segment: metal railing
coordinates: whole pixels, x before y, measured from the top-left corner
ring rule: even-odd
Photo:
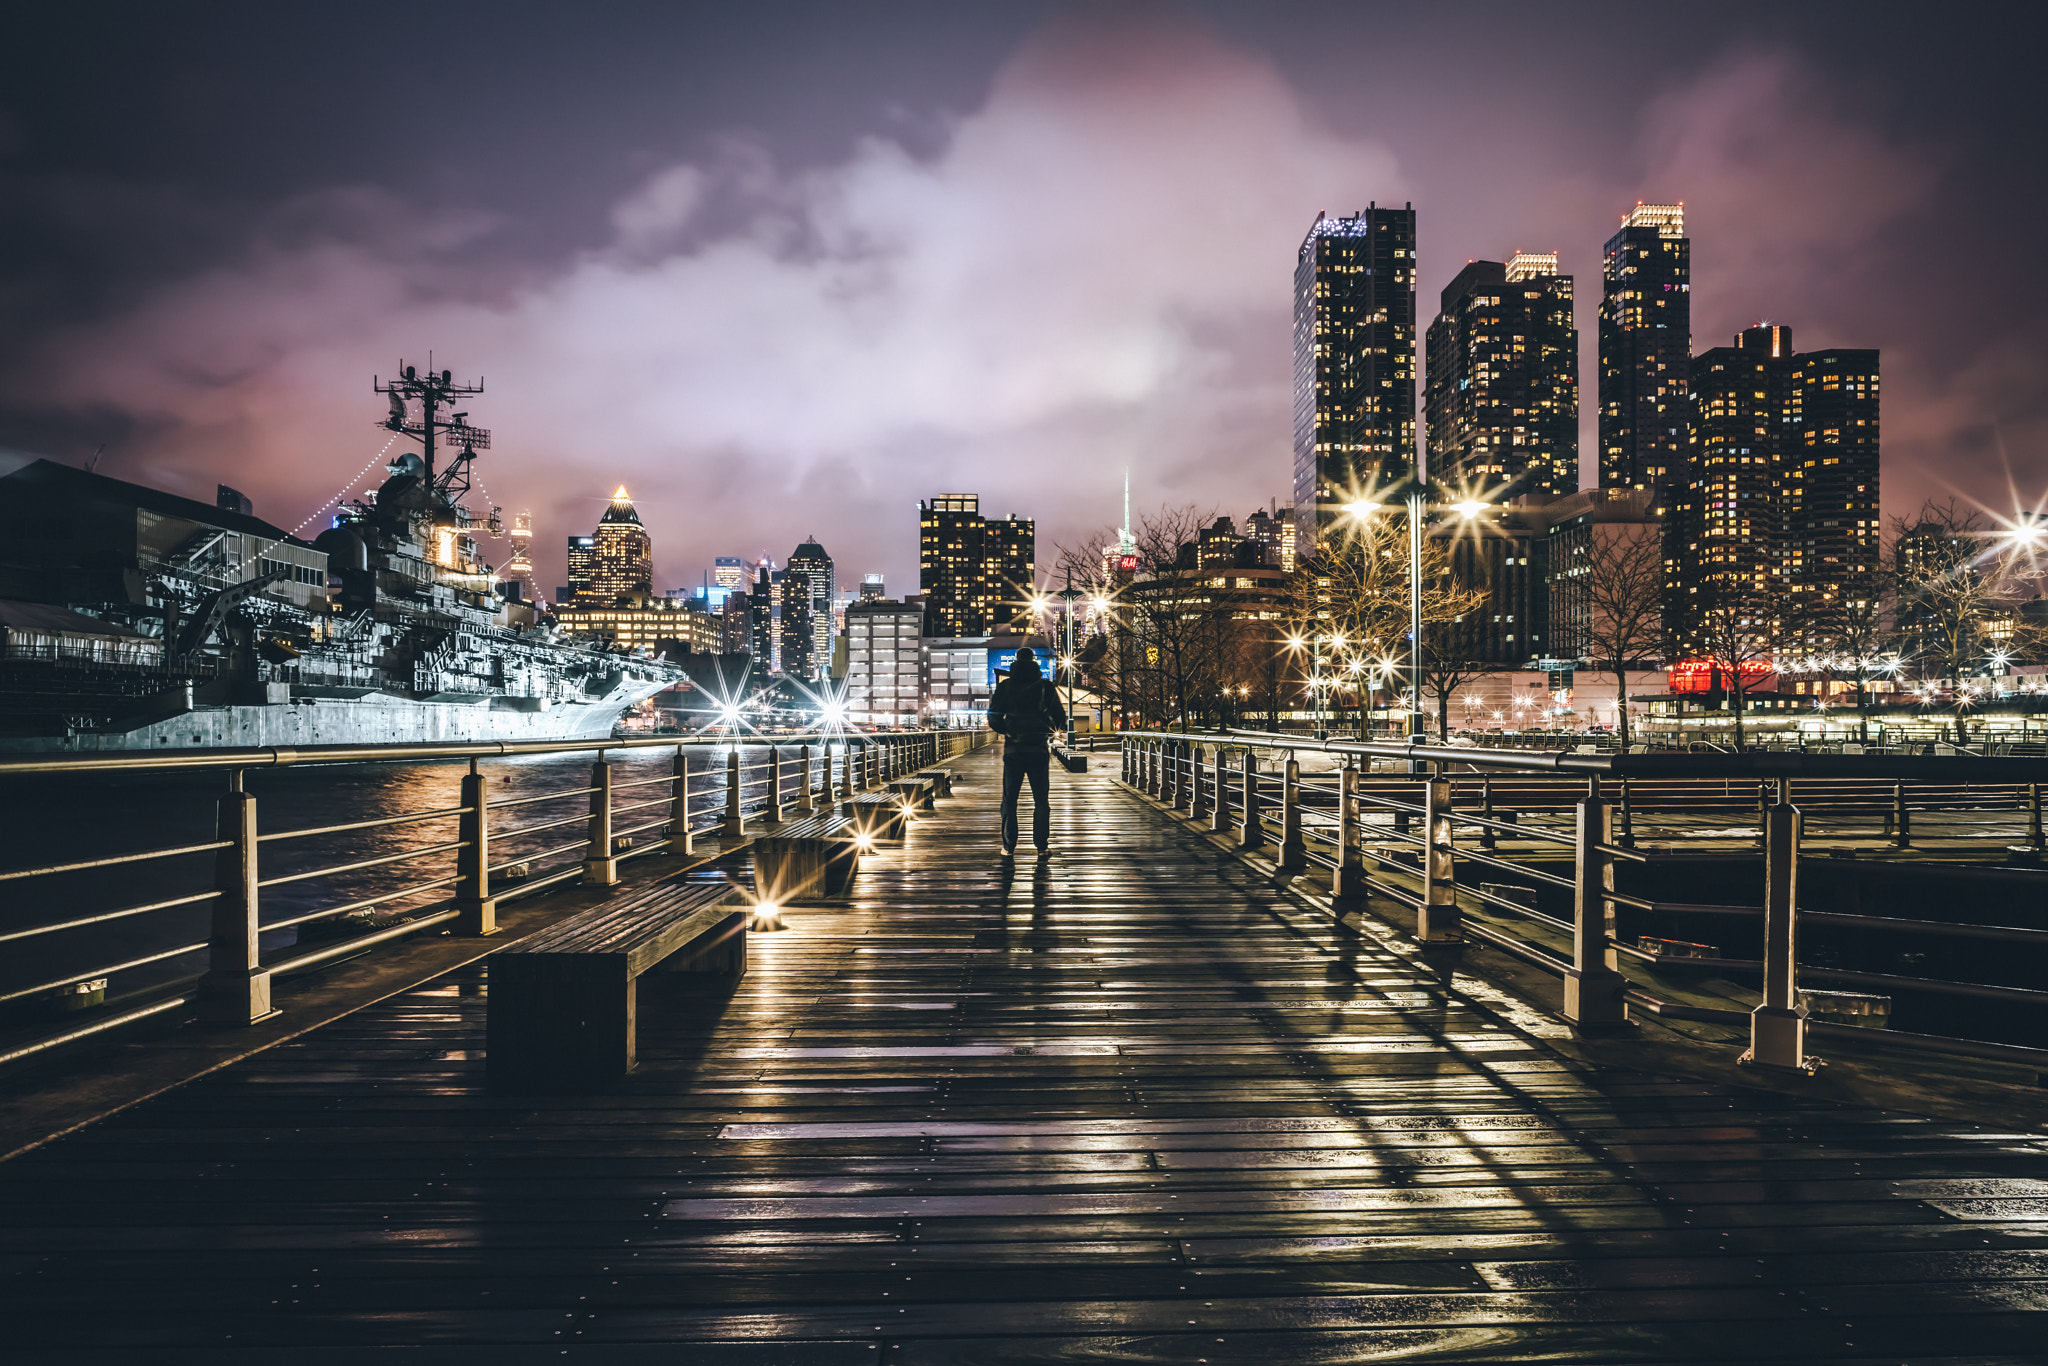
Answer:
[[[1879,835],[1894,850],[1912,846],[1912,814],[1934,810],[2016,812],[2014,853],[2038,860],[2044,847],[2040,801],[2048,760],[1975,756],[1655,755],[1540,752],[1307,739],[1259,733],[1126,732],[1121,738],[1123,782],[1189,819],[1269,856],[1283,873],[1323,870],[1340,917],[1376,894],[1412,910],[1417,941],[1434,947],[1481,941],[1563,979],[1563,1018],[1586,1031],[1626,1028],[1631,1007],[1657,1016],[1747,1027],[1751,1043],[1742,1061],[1772,1068],[1813,1070],[1808,1033],[1874,1037],[1851,1017],[1888,1015],[1890,999],[1862,993],[1880,991],[2033,1010],[2048,1004],[2048,993],[2031,987],[1857,970],[1801,959],[1801,927],[2048,951],[2048,928],[1801,910],[1798,876],[1811,815],[1827,814],[1850,826],[1833,834]],[[1740,853],[1752,840],[1762,853],[1757,904],[1723,905],[1635,894],[1617,870]],[[1885,1031],[1879,1037],[1908,1047],[2030,1065],[2048,1062],[2048,1050],[1945,1033]],[[1722,923],[1756,935],[1757,957],[1725,956],[1711,945],[1620,930],[1624,918],[1656,924]],[[1686,974],[1747,976],[1759,982],[1758,1003],[1747,1012],[1706,1003],[1675,983]],[[1303,776],[1303,752],[1331,753],[1343,762],[1335,772]],[[1703,825],[1698,817],[1731,813],[1753,817],[1755,827]],[[1388,760],[1414,771],[1374,777],[1360,764]],[[1285,756],[1278,773],[1260,771],[1259,754]],[[1858,990],[1819,993],[1804,981]],[[1842,1019],[1813,1018],[1815,1001]]]
[[[28,982],[0,982],[0,1005],[104,993],[116,976],[203,952],[203,974],[152,989],[164,994],[57,1033],[24,1039],[0,1053],[0,1064],[189,1003],[204,1020],[246,1026],[273,1016],[273,982],[397,938],[445,925],[462,936],[492,935],[499,905],[569,882],[613,886],[621,861],[655,853],[691,858],[700,835],[715,833],[735,848],[753,822],[779,823],[790,810],[806,814],[987,743],[984,732],[935,731],[866,735],[833,734],[255,749],[153,754],[26,756],[0,759],[0,781],[63,773],[120,774],[162,770],[216,771],[226,779],[215,813],[214,838],[0,871],[0,896],[17,909],[67,875],[112,872],[130,884],[144,876],[159,883],[176,860],[213,855],[211,884],[143,900],[0,929],[0,943],[12,950],[86,934],[109,960]],[[279,830],[262,830],[249,773],[283,766],[467,760],[456,802],[377,818]],[[493,758],[593,752],[587,780],[572,788],[495,798],[483,763]],[[265,919],[268,889],[398,869],[418,871],[400,885]],[[430,828],[409,847],[265,875],[275,848],[343,835],[352,839]],[[404,917],[314,948],[294,943],[290,954],[264,949],[265,935],[395,907]],[[620,778],[616,756],[672,751],[668,773]],[[182,927],[176,913],[207,905],[210,920],[203,938]],[[127,952],[107,948],[110,930],[119,930]],[[155,943],[137,943],[156,924]]]

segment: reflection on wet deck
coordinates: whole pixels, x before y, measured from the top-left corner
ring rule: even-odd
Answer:
[[[847,903],[791,910],[787,932],[753,938],[749,976],[728,997],[643,989],[642,1068],[606,1093],[566,1099],[492,1095],[481,1087],[487,963],[397,997],[0,1167],[0,1264],[11,1278],[9,1346],[58,1358],[209,1362],[270,1355],[354,1361],[349,1349],[414,1344],[425,1362],[601,1358],[721,1363],[2038,1360],[2048,1321],[2048,1139],[1573,1064],[1546,1049],[1494,992],[1448,990],[1411,958],[1330,927],[1096,775],[1056,779],[1054,854],[1005,864],[994,841],[992,758],[962,763],[966,783],[898,849],[869,859]],[[691,1343],[681,1355],[638,1355],[632,1344]]]

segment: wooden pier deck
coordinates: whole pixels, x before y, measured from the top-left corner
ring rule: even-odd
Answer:
[[[897,848],[869,859],[845,903],[791,910],[788,931],[753,937],[749,975],[729,996],[646,989],[640,1070],[600,1095],[522,1098],[483,1089],[485,959],[0,1166],[0,1263],[7,1360],[81,1362],[683,1363],[687,1366],[927,1366],[938,1363],[1740,1362],[1985,1363],[2048,1360],[2048,1138],[1582,1065],[1545,1048],[1556,1027],[1481,988],[1447,987],[1417,958],[1330,926],[1100,774],[1055,777],[1054,853],[1005,863],[994,844],[995,758],[960,761],[963,784]]]

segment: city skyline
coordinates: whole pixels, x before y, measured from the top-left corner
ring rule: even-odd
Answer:
[[[1591,294],[1603,243],[1631,204],[1683,202],[1694,253],[1693,345],[1789,317],[1812,348],[1877,348],[1885,354],[1888,513],[1950,489],[2002,508],[2008,456],[2022,489],[2048,469],[2048,382],[2030,329],[2048,274],[2002,224],[2033,221],[2041,186],[1994,170],[2030,142],[2041,115],[2008,96],[2001,51],[1909,23],[1904,9],[1730,5],[1715,18],[1645,16],[1624,40],[1594,7],[1562,6],[1533,34],[1504,8],[1385,24],[1314,5],[1314,23],[1221,4],[1113,18],[1017,4],[927,23],[806,11],[810,43],[792,53],[730,19],[682,22],[639,11],[612,36],[548,25],[548,47],[479,13],[463,32],[475,59],[392,102],[364,83],[390,58],[374,16],[243,15],[142,18],[111,41],[47,13],[0,99],[0,163],[13,223],[0,368],[0,446],[200,496],[225,481],[290,528],[378,455],[358,408],[362,375],[425,349],[486,377],[498,443],[477,462],[483,499],[534,513],[535,583],[563,583],[563,537],[589,528],[604,490],[624,479],[661,535],[657,583],[695,584],[706,552],[777,553],[814,528],[845,566],[912,582],[916,491],[970,484],[994,504],[1031,507],[1048,546],[1107,522],[1126,466],[1150,504],[1251,507],[1288,488],[1288,278],[1303,222],[1370,202],[1416,204],[1420,289],[1433,296],[1469,261],[1549,250],[1580,284],[1581,484],[1590,486],[1597,368]],[[1384,66],[1371,88],[1325,79],[1370,35]],[[307,69],[278,55],[359,43],[379,56]],[[604,75],[604,89],[535,97],[566,64]],[[1462,67],[1447,78],[1433,56],[1456,44]],[[1880,79],[1910,59],[1915,82]],[[427,154],[393,159],[394,138]]]

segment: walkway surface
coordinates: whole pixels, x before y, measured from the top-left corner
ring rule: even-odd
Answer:
[[[2048,1139],[1585,1066],[1546,1050],[1542,1022],[1461,977],[1449,991],[1413,956],[1330,927],[1101,774],[1056,778],[1055,853],[1006,863],[993,845],[995,761],[963,760],[963,782],[902,848],[870,859],[845,904],[792,910],[787,932],[753,937],[750,972],[732,995],[643,993],[643,1067],[606,1095],[547,1099],[493,1095],[481,1086],[487,960],[330,1025],[0,1167],[0,1270],[9,1361],[518,1363],[569,1360],[772,1366],[818,1363],[1859,1362],[2043,1362],[2048,1353]]]

